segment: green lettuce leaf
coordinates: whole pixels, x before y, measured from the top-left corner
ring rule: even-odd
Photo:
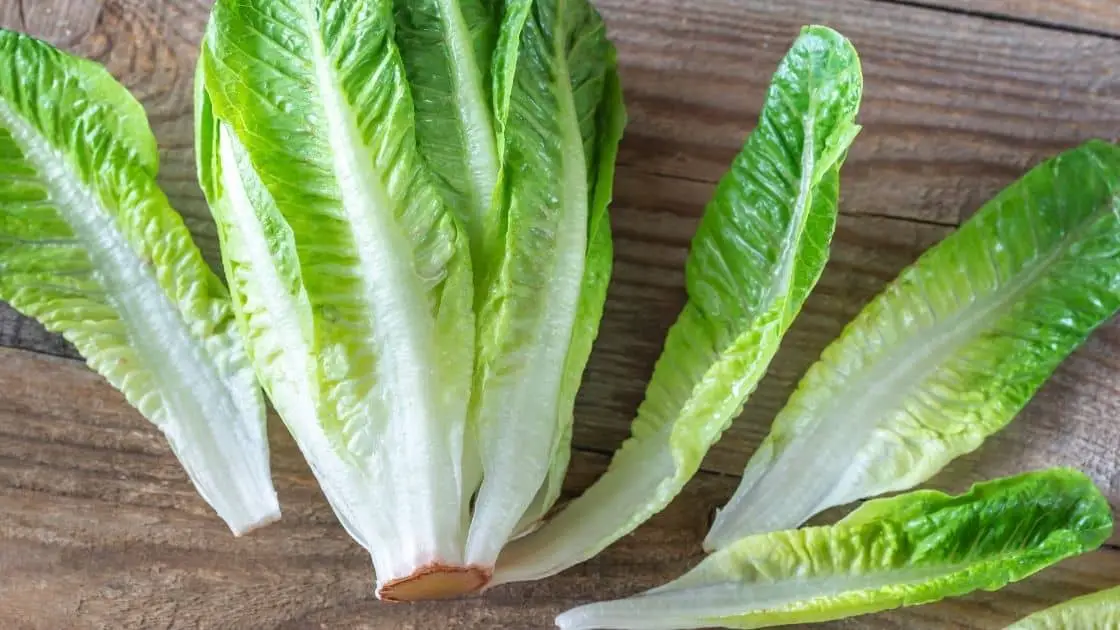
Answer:
[[[499,158],[493,121],[490,84],[490,65],[496,42],[499,23],[497,0],[395,0],[395,39],[401,52],[415,109],[416,135],[420,154],[430,169],[447,205],[459,218],[470,236],[475,261],[484,256],[482,240],[486,225],[493,219],[492,205],[498,178]]]
[[[221,231],[224,264],[255,369],[345,527],[371,554],[383,597],[398,583],[437,566],[461,566],[470,492],[463,465],[473,356],[474,324],[469,245],[418,150],[413,99],[394,35],[393,2],[386,0],[221,0],[216,2],[200,59],[198,139],[201,179]]]
[[[538,530],[512,543],[501,556],[495,582],[526,580],[551,575],[588,558],[633,529],[667,505],[699,467],[701,459],[742,407],[765,371],[782,338],[823,269],[836,219],[840,167],[859,128],[854,122],[863,89],[859,61],[853,46],[838,33],[823,27],[809,27],[801,34],[775,74],[759,124],[719,185],[694,238],[685,274],[689,301],[669,334],[633,428],[632,436],[616,454],[607,473],[585,493]]]
[[[1120,586],[1073,599],[1031,615],[1009,626],[1006,630],[1115,630],[1120,627]]]
[[[927,253],[866,307],[810,369],[774,423],[770,434],[747,466],[740,487],[716,521],[704,545],[716,550],[746,535],[795,527],[824,509],[866,497],[913,487],[932,476],[953,458],[976,449],[984,439],[1007,424],[1073,349],[1120,308],[1120,147],[1092,141],[1040,165],[985,206],[959,230]]]
[[[587,255],[580,299],[562,377],[557,419],[562,428],[557,432],[549,470],[545,482],[522,520],[519,530],[537,526],[559,498],[570,459],[573,422],[572,410],[602,317],[613,264],[613,248],[608,207],[612,198],[615,163],[626,120],[622,91],[616,72],[612,69],[606,79],[603,106],[600,111],[602,132],[598,149],[599,160],[589,221]]]
[[[755,535],[734,542],[709,557],[682,578],[632,598],[583,606],[558,616],[557,625],[564,630],[623,628],[634,630],[674,630],[717,626],[743,629],[825,621],[936,601],[980,590],[996,590],[1064,559],[1099,547],[1112,533],[1112,515],[1107,501],[1088,478],[1075,470],[1055,469],[979,484],[959,498],[928,490],[870,502],[836,525]]]
[[[280,517],[270,475],[263,402],[235,324],[226,289],[205,264],[182,221],[155,182],[158,166],[157,147],[141,105],[100,66],[62,53],[47,44],[13,32],[0,30],[0,298],[70,340],[93,368],[124,394],[127,400],[162,431],[199,492],[237,534]]]
[[[611,266],[612,252],[608,214],[615,158],[625,119],[615,67],[615,54],[600,17],[586,0],[511,0],[504,3],[501,35],[494,64],[495,121],[502,167],[497,192],[498,215],[491,229],[493,243],[477,266],[483,277],[479,306],[479,344],[473,415],[483,472],[467,546],[467,562],[492,567],[505,543],[544,514],[556,499],[567,466],[574,399],[601,318]]]

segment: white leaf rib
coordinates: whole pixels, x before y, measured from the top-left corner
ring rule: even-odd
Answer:
[[[854,482],[860,477],[860,469],[851,467],[859,458],[820,457],[823,452],[860,453],[875,446],[872,435],[882,428],[882,420],[905,408],[931,375],[993,324],[999,314],[1007,311],[1063,254],[1080,230],[1073,230],[1053,245],[1053,249],[1010,277],[1001,279],[994,259],[988,258],[997,286],[985,295],[969,296],[964,306],[954,313],[938,315],[932,309],[927,316],[931,323],[923,327],[910,327],[906,338],[892,342],[898,346],[881,354],[844,379],[844,387],[821,408],[791,407],[789,413],[800,412],[805,418],[797,420],[799,428],[793,440],[765,464],[767,470],[755,473],[753,486],[740,489],[720,513],[705,542],[706,548],[720,548],[745,535],[796,527],[819,511],[866,496],[888,492],[890,488],[864,488]],[[914,280],[900,299],[920,307],[932,308],[921,281],[923,270],[912,270]],[[880,334],[872,321],[872,326],[850,331],[848,335]],[[836,381],[821,375],[815,382],[816,387],[832,387]],[[794,485],[801,490],[792,498],[787,489]]]
[[[203,341],[192,336],[182,314],[165,293],[151,267],[138,256],[95,191],[85,184],[70,164],[68,157],[48,142],[7,103],[0,100],[0,123],[7,127],[29,163],[35,166],[57,209],[87,253],[105,298],[124,324],[127,340],[146,371],[152,374],[162,403],[149,419],[163,431],[200,494],[210,503],[236,534],[279,518],[279,508],[269,476],[267,446],[264,436],[263,418],[247,417],[238,403],[239,394],[230,389],[243,384],[224,382]],[[129,391],[126,374],[118,384],[131,400],[139,401],[146,393]]]
[[[539,336],[517,359],[518,370],[501,376],[499,386],[483,392],[481,433],[484,473],[467,542],[466,555],[468,563],[491,567],[537,494],[550,469],[552,449],[559,426],[559,400],[564,368],[572,337],[586,263],[588,235],[589,189],[582,135],[578,125],[563,41],[557,34],[553,54],[557,57],[553,87],[558,107],[561,206],[555,232],[555,256],[547,287],[537,307],[544,316],[537,327]]]
[[[442,416],[439,376],[433,372],[436,363],[435,324],[421,278],[414,269],[413,254],[406,235],[395,221],[394,203],[373,163],[376,157],[359,134],[358,114],[348,102],[313,14],[304,14],[310,36],[312,63],[340,196],[341,211],[347,223],[357,260],[362,309],[371,316],[371,336],[363,341],[375,355],[376,391],[361,402],[371,422],[383,422],[377,450],[361,464],[372,497],[365,499],[383,514],[384,530],[372,532],[374,523],[351,523],[367,529],[359,539],[364,540],[373,557],[380,585],[408,575],[430,561],[458,565],[462,559],[461,491],[455,483],[458,458],[452,451],[453,440]]]

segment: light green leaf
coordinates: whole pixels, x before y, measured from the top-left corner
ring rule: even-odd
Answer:
[[[460,219],[470,235],[476,261],[483,257],[482,240],[485,224],[493,219],[492,205],[499,167],[490,90],[490,64],[497,38],[499,18],[495,0],[395,0],[396,40],[402,56],[415,109],[416,134],[421,156],[430,169],[447,205]]]
[[[976,449],[984,439],[1008,423],[1067,355],[1120,307],[1120,148],[1101,142],[1092,142],[1042,164],[992,200],[954,234],[928,252],[864,309],[810,370],[775,421],[771,433],[749,463],[738,491],[717,519],[704,545],[715,550],[745,535],[795,527],[822,510],[869,496],[910,488],[929,478],[956,456]]]
[[[198,490],[236,534],[278,518],[279,509],[270,478],[263,402],[236,329],[226,289],[205,264],[181,220],[155,182],[158,166],[156,144],[141,106],[99,65],[64,54],[44,43],[13,32],[0,30],[0,298],[71,341],[92,367],[123,393],[131,404],[162,430]]]
[[[601,110],[599,160],[588,232],[588,247],[582,290],[562,379],[558,421],[561,427],[555,444],[547,477],[530,508],[522,518],[521,529],[537,525],[559,498],[570,458],[573,419],[571,413],[602,317],[613,263],[613,247],[608,209],[613,193],[613,183],[618,147],[626,122],[622,91],[616,72],[612,69],[607,77]]]
[[[502,214],[489,228],[489,257],[478,265],[485,271],[479,314],[480,332],[474,406],[476,427],[484,474],[468,539],[467,556],[469,563],[492,566],[505,542],[517,532],[519,520],[536,518],[554,502],[566,461],[575,392],[597,330],[610,271],[610,238],[607,214],[616,149],[624,121],[615,68],[615,55],[600,17],[586,0],[510,0],[503,5],[503,23],[495,63],[495,119],[502,166],[497,199]]]
[[[1074,470],[1056,469],[979,484],[959,498],[927,491],[871,502],[837,525],[756,535],[739,540],[710,556],[682,578],[632,598],[583,606],[558,616],[557,625],[564,630],[615,628],[635,630],[679,630],[717,626],[743,629],[825,621],[936,601],[980,590],[996,590],[1073,555],[1097,548],[1112,534],[1110,506],[1088,478]]]
[[[500,558],[497,583],[549,576],[590,557],[665,507],[697,470],[706,451],[738,413],[764,373],[782,337],[823,269],[836,218],[839,168],[859,128],[854,122],[862,89],[859,60],[849,41],[828,28],[812,27],[804,31],[776,72],[758,126],[720,183],[695,236],[685,274],[689,300],[669,335],[629,439],[615,456],[606,475],[539,530],[511,544]]]
[[[1076,598],[1034,614],[1011,625],[1006,630],[1117,630],[1120,626],[1120,586],[1077,598]]]
[[[202,103],[210,115],[199,127],[201,177],[222,232],[224,261],[255,368],[345,527],[371,553],[381,588],[430,564],[461,565],[469,489],[462,476],[473,351],[472,281],[467,240],[448,210],[417,148],[413,100],[394,38],[393,0],[218,0],[202,50]]]

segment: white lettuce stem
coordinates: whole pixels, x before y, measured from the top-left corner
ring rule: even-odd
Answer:
[[[186,422],[168,426],[164,432],[172,449],[188,474],[197,491],[214,509],[236,536],[280,519],[280,508],[271,481],[267,451],[260,453],[264,437],[251,437],[220,422]]]
[[[552,49],[555,56],[554,94],[557,98],[561,181],[558,186],[561,197],[558,222],[553,229],[555,243],[549,283],[532,307],[540,318],[533,346],[519,351],[517,357],[502,357],[500,362],[515,362],[519,367],[484,382],[478,421],[484,478],[476,502],[466,549],[467,563],[493,567],[503,546],[515,535],[518,525],[548,476],[561,413],[559,407],[565,366],[577,314],[587,254],[589,190],[586,160],[565,54],[564,29],[557,25]],[[527,207],[523,212],[537,212]]]
[[[123,234],[117,220],[94,191],[87,186],[69,164],[67,157],[55,149],[7,105],[0,101],[0,124],[9,129],[28,161],[36,167],[60,213],[87,254],[107,300],[117,312],[145,373],[153,375],[161,405],[154,405],[149,401],[129,400],[140,408],[156,410],[148,418],[162,429],[200,493],[237,534],[279,518],[279,508],[271,482],[263,413],[249,401],[239,400],[233,390],[242,385],[247,393],[255,390],[253,383],[225,383],[202,342],[192,335],[183,317],[159,284],[151,265],[142,261]],[[99,367],[97,356],[91,356],[91,367]]]

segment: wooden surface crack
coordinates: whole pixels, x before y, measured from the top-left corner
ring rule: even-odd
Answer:
[[[1042,17],[1033,17],[1029,9],[1023,13],[1013,13],[1017,9],[1009,3],[996,0],[869,0],[871,1],[951,13],[974,18],[1001,21],[1038,28],[1061,31],[1081,35],[1120,40],[1120,32],[1116,29],[1120,22],[1120,14],[1115,5],[1110,8],[1103,3],[1091,2],[1078,4],[1077,0],[1023,0],[1019,5],[1035,5],[1034,10]],[[1092,9],[1115,11],[1111,19],[1106,19],[1091,27]],[[1056,13],[1068,5],[1068,14]],[[1040,7],[1046,1],[1050,7]],[[976,6],[987,7],[977,9]]]

